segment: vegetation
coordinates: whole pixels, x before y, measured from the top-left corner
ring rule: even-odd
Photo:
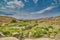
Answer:
[[[19,21],[21,20],[12,19],[14,18],[11,19],[10,17],[10,21],[6,22],[7,21],[3,21],[3,22],[0,26],[0,32],[1,32],[6,36],[12,36],[16,34],[17,34],[21,35],[22,32],[24,34],[22,36],[25,38],[27,37],[31,38],[32,36],[32,38],[45,37],[54,37],[58,34],[60,34],[60,26],[59,28],[60,24],[60,21],[58,16],[57,20],[55,17],[54,19],[52,18],[48,19],[50,18],[46,19],[42,19],[38,20],[40,19],[36,20],[26,20],[28,21],[24,20]],[[6,18],[6,20],[7,20],[7,19]],[[47,20],[47,21],[46,22],[46,20]],[[57,27],[57,25],[58,25],[58,26]]]
[[[56,34],[60,33],[59,32],[59,28],[53,28],[52,26],[50,27],[51,26],[45,27],[41,27],[35,26],[37,27],[33,27],[30,29],[25,29],[22,27],[17,28],[11,27],[7,27],[3,26],[5,27],[0,27],[0,32],[1,32],[6,36],[13,36],[15,34],[13,33],[18,34],[22,32],[23,32],[23,36],[26,37],[37,37],[35,38],[41,37],[45,37],[43,36],[47,35],[47,37],[54,36],[55,38]],[[21,28],[21,29],[20,30],[20,28]]]

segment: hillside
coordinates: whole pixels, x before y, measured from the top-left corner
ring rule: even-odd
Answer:
[[[0,25],[4,23],[8,23],[13,20],[15,20],[15,18],[3,16],[0,16]]]
[[[19,20],[11,17],[4,17],[4,16],[0,16],[0,32],[2,32],[3,35],[0,35],[0,37],[3,37],[3,35],[6,35],[4,37],[12,37],[12,36],[17,38],[20,39],[19,37],[22,37],[23,36],[23,38],[21,38],[22,40],[23,38],[39,38],[39,37],[49,37],[50,38],[51,37],[51,38],[55,38],[58,33],[60,35],[60,16],[56,16],[56,17],[50,17],[50,18],[40,18],[40,19],[33,19],[33,20]],[[59,35],[58,38],[60,37]],[[1,34],[1,33],[0,33]]]
[[[32,24],[32,25],[36,23],[38,24],[42,24],[46,25],[44,24],[55,25],[59,25],[60,27],[60,16],[53,17],[47,18],[43,18],[30,20],[19,20],[11,17],[1,16],[0,17],[0,25],[4,23],[8,23],[14,20],[16,20],[18,22],[25,22],[23,23],[27,22],[28,24]]]

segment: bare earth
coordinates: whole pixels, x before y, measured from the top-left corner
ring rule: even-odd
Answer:
[[[0,40],[19,40],[17,38],[11,37],[3,37],[5,38],[0,38]]]
[[[54,40],[56,39],[44,38],[38,38],[34,39],[24,39],[27,40]]]
[[[56,39],[45,38],[41,38],[31,39],[27,38],[23,40],[54,40]],[[5,38],[0,38],[0,40],[19,40],[17,38],[11,37],[3,37]]]

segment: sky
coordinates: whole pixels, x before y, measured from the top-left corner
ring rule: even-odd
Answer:
[[[60,0],[0,0],[0,16],[6,16],[13,17],[17,19],[34,19],[43,18],[56,16],[60,16]]]

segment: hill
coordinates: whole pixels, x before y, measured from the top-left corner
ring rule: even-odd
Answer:
[[[0,34],[3,37],[4,34],[5,36],[7,36],[7,37],[12,37],[12,36],[20,39],[21,38],[22,40],[23,38],[39,38],[39,37],[49,37],[49,38],[52,37],[52,38],[55,38],[58,33],[60,35],[60,16],[56,16],[56,17],[50,17],[50,18],[40,18],[40,19],[33,19],[33,20],[19,20],[11,17],[0,16],[0,32],[2,32],[3,33],[3,35]],[[59,38],[60,36],[58,36]],[[21,38],[22,36],[23,38]],[[20,37],[20,38],[19,37]]]
[[[59,25],[60,27],[60,16],[53,17],[47,18],[43,18],[30,20],[19,20],[11,17],[1,16],[0,17],[0,25],[4,23],[10,23],[11,21],[22,22],[26,23],[27,22],[29,24],[33,24],[31,25],[36,24],[43,24],[46,25],[44,24],[49,25]]]

